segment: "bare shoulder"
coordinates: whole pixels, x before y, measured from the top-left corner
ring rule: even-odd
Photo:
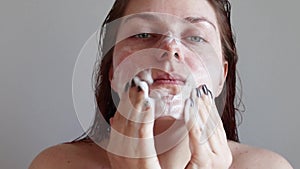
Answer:
[[[61,144],[50,147],[44,150],[39,154],[33,160],[29,168],[30,169],[54,169],[52,168],[61,169],[81,169],[83,168],[88,169],[92,169],[96,168],[101,169],[109,168],[108,158],[107,160],[106,152],[98,146],[93,143],[82,143],[78,143],[66,144]]]
[[[274,152],[264,149],[254,147],[247,145],[234,142],[230,141],[229,144],[231,150],[233,155],[233,163],[231,167],[231,169],[261,169],[292,169],[292,167],[286,159],[280,155]]]

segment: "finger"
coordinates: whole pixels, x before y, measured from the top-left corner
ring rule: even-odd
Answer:
[[[184,112],[185,114],[185,122],[188,130],[189,138],[189,144],[192,155],[192,158],[195,158],[199,156],[209,149],[209,148],[208,144],[203,144],[201,140],[202,131],[203,129],[202,125],[203,125],[202,121],[198,113],[198,109],[195,104],[191,97],[190,99],[186,100]]]
[[[156,156],[156,152],[155,148],[154,139],[153,137],[137,137],[130,135],[125,134],[118,131],[112,128],[110,134],[109,142],[108,143],[107,150],[112,153],[118,155],[125,157],[136,158],[141,158],[152,157]]]
[[[152,111],[148,109],[152,108],[151,107],[151,100],[148,96],[149,88],[147,83],[143,81],[141,81],[138,77],[134,77],[130,83],[131,84],[128,90],[128,92],[126,92],[126,86],[125,88],[125,92],[122,94],[120,102],[118,106],[118,110],[120,113],[122,115],[129,120],[135,122],[142,123],[146,123],[153,120],[154,117]]]
[[[211,117],[215,122],[217,126],[216,127],[216,132],[218,136],[220,136],[221,141],[223,142],[221,143],[226,143],[227,145],[227,138],[225,130],[223,126],[223,123],[217,109],[215,105],[215,104],[214,102],[210,115],[211,113]]]
[[[187,128],[188,132],[189,131],[195,126],[198,126],[200,130],[202,130],[204,125],[203,121],[198,112],[198,107],[196,101],[196,99],[191,96],[191,98],[186,100],[184,108],[184,114],[185,124]],[[200,135],[199,136],[200,138]]]
[[[198,158],[198,156],[202,156],[207,153],[210,149],[210,148],[207,142],[203,143],[200,136],[201,136],[202,132],[202,131],[197,125],[193,125],[191,129],[189,131],[189,142],[190,148],[192,155]]]
[[[200,96],[204,102],[206,107],[209,113],[212,107],[213,101],[213,97],[212,92],[208,89],[206,85],[202,85],[199,89],[198,87],[199,92],[200,90],[201,96]]]
[[[202,132],[199,126],[197,125],[193,125],[189,131],[189,145],[191,153],[191,158],[187,167],[188,168],[197,168],[201,167],[201,165],[205,164],[209,159],[211,151],[209,146],[207,142],[203,143],[202,143],[200,135],[202,135]]]
[[[208,139],[208,141],[212,151],[215,153],[222,152],[223,149],[225,144],[227,144],[227,141],[225,131],[223,127],[222,121],[220,117],[214,101],[211,93],[209,89],[204,85],[205,86],[202,86],[203,95],[201,97],[205,104],[207,109],[206,120],[204,134]]]
[[[191,96],[195,103],[195,109],[196,109],[195,113],[196,118],[194,118],[198,121],[196,121],[197,125],[199,125],[202,132],[200,137],[201,139],[201,143],[203,143],[207,141],[208,137],[207,124],[207,120],[209,116],[209,112],[208,108],[209,108],[205,102],[205,95],[202,89],[203,88],[195,88],[197,89],[193,90]]]
[[[192,112],[191,108],[192,110],[194,106],[194,101],[190,98],[185,101],[184,112],[184,118],[186,127],[188,131],[191,129],[195,122],[194,118],[195,116]]]
[[[148,84],[142,81],[136,76],[131,82],[130,87],[126,88],[122,94],[119,105],[114,117],[114,124],[112,127],[122,134],[127,136],[140,138],[151,137],[153,136],[154,117],[153,104],[151,104],[151,99],[145,99],[148,95]]]
[[[191,97],[195,102],[197,109],[197,111],[196,111],[199,115],[200,118],[197,118],[197,115],[195,119],[197,119],[197,125],[199,125],[202,132],[200,138],[201,145],[207,143],[210,147],[212,150],[212,146],[209,139],[213,133],[216,128],[216,121],[211,116],[211,112],[213,108],[213,104],[212,96],[206,86],[207,85],[204,85],[199,88],[197,88],[192,92]]]
[[[210,135],[208,135],[208,141],[207,141],[210,147],[211,151],[215,154],[219,154],[219,152],[222,152],[223,146],[224,145],[223,142],[224,138],[223,140],[222,135],[219,129],[216,128],[215,130],[211,131]]]
[[[213,106],[210,118],[213,119],[214,119],[215,126],[214,126],[215,128],[211,137],[209,139],[211,140],[209,140],[212,146],[212,148],[216,153],[220,151],[217,150],[221,150],[224,146],[225,145],[227,145],[227,138],[225,130],[223,126],[222,120],[221,119],[217,111],[217,108],[214,106]]]
[[[133,78],[132,83],[134,83],[136,87],[133,87],[129,94],[130,100],[134,100],[133,104],[135,104],[133,106],[135,110],[131,111],[131,113],[129,117],[130,120],[140,123],[144,123],[153,122],[154,120],[154,113],[151,109],[151,105],[153,105],[153,101],[148,97],[149,92],[149,88],[148,84],[144,81],[141,81],[139,77],[138,78],[137,76]]]

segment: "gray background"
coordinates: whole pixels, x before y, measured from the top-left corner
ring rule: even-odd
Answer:
[[[49,146],[74,139],[83,132],[75,113],[72,101],[72,78],[73,68],[78,54],[81,48],[90,35],[97,29],[112,2],[101,0],[87,0],[83,1],[71,0],[53,0],[49,1],[33,0],[0,0],[0,11],[0,104],[0,169],[16,169],[27,168],[31,160],[43,149]],[[300,69],[298,65],[300,59],[298,55],[300,34],[299,14],[298,9],[300,2],[292,0],[281,1],[277,0],[259,0],[243,1],[233,0],[233,24],[237,38],[238,50],[240,58],[238,68],[241,75],[243,87],[243,97],[246,108],[246,112],[242,114],[243,121],[239,129],[242,142],[252,145],[266,148],[279,153],[288,159],[295,168],[300,168],[299,156],[300,152],[298,144],[300,140],[298,128],[299,114],[299,75]]]

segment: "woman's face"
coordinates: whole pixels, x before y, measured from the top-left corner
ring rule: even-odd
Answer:
[[[176,94],[180,92],[182,87],[191,74],[196,86],[206,84],[213,92],[214,96],[219,95],[223,86],[227,71],[227,63],[223,60],[219,29],[218,24],[214,10],[206,0],[184,0],[179,1],[169,0],[130,0],[126,8],[123,18],[119,21],[120,25],[117,37],[117,42],[114,49],[113,60],[113,68],[114,72],[121,65],[124,60],[128,59],[131,63],[135,63],[135,66],[122,67],[124,71],[133,71],[137,67],[141,70],[151,68],[151,76],[154,81],[150,86],[150,90],[157,89],[166,89],[172,94]]]

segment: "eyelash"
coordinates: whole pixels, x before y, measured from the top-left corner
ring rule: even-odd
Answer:
[[[186,40],[192,41],[190,42],[198,43],[207,42],[203,37],[199,36],[190,36],[186,38],[188,39]],[[150,33],[140,33],[132,36],[133,38],[144,39],[148,39],[154,37],[154,35]]]
[[[190,36],[188,37],[187,38],[187,39],[193,42],[199,43],[203,42],[207,42],[205,39],[200,36]],[[196,38],[198,39],[193,39]]]
[[[139,33],[141,34],[137,34],[132,37],[142,39],[147,39],[153,37],[153,35],[149,33]],[[146,36],[148,37],[145,37]]]

